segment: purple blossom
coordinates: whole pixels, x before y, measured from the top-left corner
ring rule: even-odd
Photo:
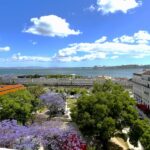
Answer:
[[[28,149],[30,150],[34,150],[38,149],[42,144],[45,148],[49,148],[53,150],[62,150],[66,150],[65,147],[62,149],[63,146],[67,144],[67,147],[69,148],[70,147],[71,148],[72,146],[77,148],[81,146],[82,141],[78,135],[77,131],[71,126],[69,125],[64,125],[64,122],[58,121],[52,121],[44,122],[44,123],[40,125],[38,124],[34,124],[30,126],[22,126],[17,124],[17,121],[13,120],[12,121],[8,120],[3,120],[5,121],[0,122],[0,147],[4,147],[13,148],[24,150]],[[74,138],[74,141],[70,141],[70,139],[68,140],[72,135],[76,135],[76,138]],[[72,150],[70,149],[68,149],[68,150]]]
[[[48,106],[51,105],[58,105],[58,107],[65,107],[65,100],[64,99],[60,94],[54,93],[48,92],[50,93],[46,93],[40,96],[40,98],[44,104]]]
[[[40,98],[42,101],[43,105],[46,105],[49,109],[50,116],[52,114],[57,114],[61,112],[64,113],[65,107],[65,100],[62,95],[56,93],[52,93],[50,92],[45,94],[44,94],[40,96]]]

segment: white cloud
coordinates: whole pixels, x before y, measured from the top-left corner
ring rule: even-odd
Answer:
[[[120,37],[115,37],[117,38],[112,39],[112,41],[108,41],[107,39],[108,38],[104,36],[101,38],[92,43],[76,43],[68,45],[68,47],[64,48],[59,50],[55,56],[52,58],[54,59],[65,62],[76,61],[90,60],[99,59],[103,59],[107,58],[114,59],[118,58],[121,56],[127,56],[135,58],[142,58],[146,56],[150,56],[150,46],[149,41],[150,43],[150,37],[149,39],[150,34],[146,31],[138,31],[138,32],[132,35],[133,36],[124,35]],[[139,42],[139,40],[143,40],[146,42]]]
[[[138,0],[97,0],[98,11],[101,11],[103,14],[114,13],[118,11],[120,11],[124,13],[127,13],[128,11],[128,10],[138,7],[142,4],[142,2]]]
[[[116,55],[115,57],[115,55],[110,58],[112,59],[116,59],[120,57]]]
[[[57,59],[56,58],[55,56],[54,59],[59,60],[57,61],[66,62],[73,62],[71,61],[77,62],[89,60],[102,59],[106,58],[106,53],[102,52],[97,52],[99,53],[93,53],[87,54],[83,56],[69,56],[61,57],[57,57]]]
[[[139,31],[139,32],[134,34],[134,37],[137,43],[146,44],[150,42],[150,33],[149,33],[146,31]]]
[[[31,20],[30,20],[33,24],[32,26],[24,30],[24,32],[31,33],[37,35],[47,36],[52,37],[58,36],[59,37],[66,37],[70,35],[79,35],[81,33],[78,29],[77,31],[73,29],[70,29],[70,24],[64,19],[55,15],[49,15],[47,16],[42,16],[39,18],[31,18]]]
[[[132,36],[130,35],[125,35],[118,37],[113,38],[115,39],[109,40],[108,41],[108,37],[104,36],[101,37],[101,38],[90,43],[76,43],[70,44],[66,47],[59,50],[58,51],[57,53],[52,56],[47,57],[31,56],[26,56],[22,55],[19,53],[12,56],[12,59],[16,61],[36,61],[47,62],[51,61],[70,62],[90,61],[94,60],[109,59],[116,59],[120,57],[125,57],[123,56],[134,58],[143,58],[147,56],[150,56],[150,33],[146,31],[137,31],[139,32],[133,34]],[[143,40],[146,42],[139,42],[139,40]]]
[[[10,51],[10,47],[8,46],[4,47],[0,47],[0,52],[5,52]]]
[[[106,38],[108,37],[104,36],[99,39],[94,42],[96,43],[102,43],[106,41],[108,39]]]
[[[128,36],[126,35],[124,35],[118,38],[113,39],[113,42],[117,43],[121,42],[122,43],[134,43],[135,41],[134,37]]]
[[[132,37],[124,35],[125,36],[120,37],[120,41],[124,43],[134,43],[135,42],[134,37]]]
[[[118,37],[112,40],[117,43],[119,42],[124,43],[133,43],[144,44],[148,44],[150,41],[150,33],[149,33],[146,31],[140,30],[142,31],[139,31],[132,36],[124,35],[120,37]]]
[[[144,58],[146,56],[150,56],[150,54],[137,54],[132,57],[139,59],[140,58]]]
[[[96,7],[93,5],[92,5],[87,9],[90,10],[92,12],[96,10]]]
[[[17,61],[32,61],[45,62],[51,61],[51,57],[47,57],[33,56],[24,56],[20,54],[22,53],[16,53],[18,54],[14,54],[12,57],[12,60]]]
[[[113,42],[118,43],[120,42],[119,39],[120,38],[115,38],[114,37]]]

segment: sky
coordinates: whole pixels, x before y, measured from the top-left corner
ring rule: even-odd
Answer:
[[[148,0],[0,0],[0,67],[21,67],[30,66],[53,67],[88,67],[97,65],[98,66],[109,66],[131,64],[150,64],[150,1]]]

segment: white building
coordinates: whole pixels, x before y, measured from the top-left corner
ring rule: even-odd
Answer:
[[[146,108],[150,109],[150,70],[145,70],[147,71],[144,71],[140,73],[134,73],[133,76],[132,80],[133,84],[133,92],[134,96],[138,103],[139,104],[144,104],[142,105],[146,106]]]

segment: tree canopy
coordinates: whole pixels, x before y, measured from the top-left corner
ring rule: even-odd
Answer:
[[[133,145],[137,146],[138,141],[140,141],[145,150],[150,150],[150,141],[149,143],[150,139],[150,124],[149,120],[141,120],[137,119],[139,120],[135,120],[133,124],[130,129],[129,138],[130,136],[130,141]]]
[[[86,146],[85,143],[81,137],[80,139],[80,134],[72,127],[74,126],[66,125],[65,124],[66,128],[62,128],[63,125],[64,127],[64,122],[60,121],[52,121],[45,122],[41,124],[35,124],[28,126],[24,126],[18,125],[16,120],[4,120],[0,122],[0,147],[4,147],[16,149],[21,150],[37,150],[39,149],[41,145],[47,150],[86,150]]]
[[[65,100],[63,96],[63,95],[55,93],[49,92],[44,94],[43,94],[40,96],[41,102],[44,106],[47,106],[49,110],[49,114],[50,118],[53,117],[58,114],[62,114],[60,115],[64,114],[65,108]]]
[[[0,97],[0,120],[9,119],[15,119],[21,123],[25,124],[31,116],[32,114],[32,112],[36,111],[39,101],[39,100],[34,97],[29,91],[25,90],[19,90],[19,91],[12,93],[1,96]]]
[[[127,91],[124,90],[120,85],[110,82],[112,81],[107,81],[103,84],[95,84],[91,93],[89,94],[85,94],[80,97],[77,102],[77,107],[75,107],[72,111],[71,115],[73,120],[74,121],[78,124],[79,128],[83,134],[89,136],[98,140],[101,145],[101,147],[99,144],[99,148],[102,147],[106,150],[107,148],[108,142],[110,138],[114,136],[117,131],[122,131],[123,128],[128,127],[132,125],[134,121],[138,119],[138,114],[135,108],[135,100],[131,98],[130,97]]]
[[[31,93],[36,97],[34,98],[39,98],[41,94],[42,95],[44,92],[45,94],[44,87],[40,85],[36,86],[30,86],[26,89],[28,89],[29,92],[30,90],[30,94]]]

